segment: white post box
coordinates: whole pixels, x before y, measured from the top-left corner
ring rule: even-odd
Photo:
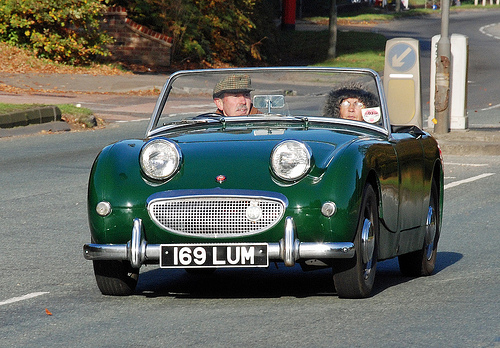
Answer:
[[[460,34],[452,34],[450,38],[451,50],[451,65],[450,88],[450,129],[468,129],[467,100],[468,64],[469,49],[468,48],[468,37]],[[434,104],[435,100],[435,88],[436,70],[437,50],[437,43],[440,39],[440,35],[436,35],[432,37],[431,46],[430,93],[430,115],[428,121],[429,128],[434,128],[433,120],[435,116]]]

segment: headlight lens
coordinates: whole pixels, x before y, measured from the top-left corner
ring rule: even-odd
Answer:
[[[309,171],[311,164],[312,151],[310,149],[306,144],[295,140],[286,140],[276,145],[272,152],[270,161],[272,170],[277,177],[286,181],[296,181],[304,177]]]
[[[166,180],[173,176],[178,170],[180,166],[182,157],[181,152],[176,143],[166,139],[154,139],[146,144],[142,149],[140,155],[140,165],[145,175],[154,180]]]

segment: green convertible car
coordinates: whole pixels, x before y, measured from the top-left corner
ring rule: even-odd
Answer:
[[[271,262],[282,262],[286,266],[300,265],[304,270],[331,267],[335,291],[340,297],[353,298],[369,297],[372,291],[378,261],[398,257],[401,273],[407,276],[430,275],[434,270],[440,233],[443,189],[443,164],[439,146],[433,137],[415,125],[391,124],[388,109],[381,80],[377,73],[368,69],[310,68],[240,68],[180,71],[171,75],[162,90],[143,139],[124,140],[108,146],[97,156],[91,171],[88,190],[88,208],[91,242],[83,246],[84,258],[93,261],[95,276],[100,292],[109,295],[126,295],[134,293],[142,264],[157,264],[163,268],[181,268],[189,272],[211,272],[222,267],[268,267]]]

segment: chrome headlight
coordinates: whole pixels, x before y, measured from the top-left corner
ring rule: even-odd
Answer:
[[[273,173],[280,179],[288,181],[296,181],[304,177],[308,172],[311,166],[312,150],[305,144],[295,140],[285,140],[276,145],[271,154],[270,162]]]
[[[177,172],[180,167],[182,160],[181,152],[177,144],[169,140],[159,138],[161,139],[153,139],[143,146],[140,153],[140,166],[145,175],[150,178],[156,180],[166,180],[173,176]]]

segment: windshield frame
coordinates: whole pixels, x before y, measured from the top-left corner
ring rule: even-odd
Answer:
[[[284,72],[313,73],[360,74],[369,75],[373,78],[380,102],[381,118],[382,126],[369,124],[364,122],[347,120],[338,118],[318,117],[282,116],[275,116],[287,120],[295,119],[302,122],[317,122],[337,124],[344,124],[374,130],[388,137],[391,137],[391,129],[383,87],[381,79],[377,72],[371,69],[359,68],[341,68],[319,67],[267,67],[263,68],[238,68],[216,69],[183,70],[172,73],[164,85],[158,98],[146,131],[146,138],[151,137],[159,134],[165,131],[170,131],[178,127],[186,127],[186,125],[196,123],[211,122],[235,123],[243,122],[257,122],[270,119],[266,116],[257,116],[251,115],[247,116],[227,117],[222,116],[218,117],[215,113],[209,117],[190,122],[190,120],[173,122],[158,126],[162,113],[163,109],[174,84],[177,79],[188,76],[196,77],[207,73],[228,74],[233,74],[277,73]]]

